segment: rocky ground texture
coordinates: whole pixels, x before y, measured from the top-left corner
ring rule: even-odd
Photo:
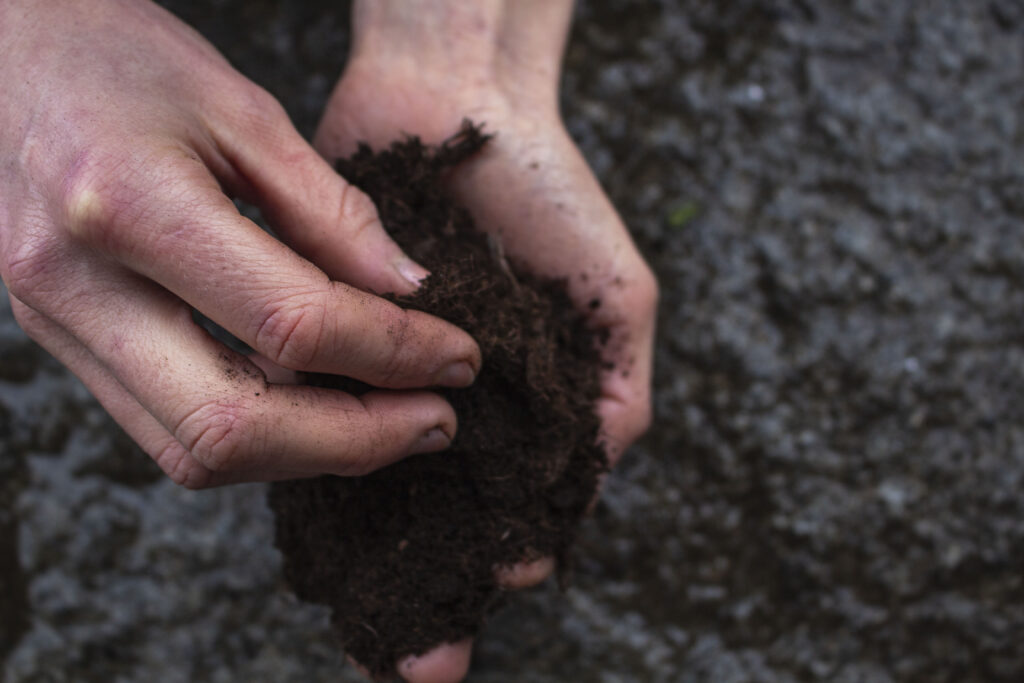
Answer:
[[[657,421],[649,436],[622,462],[584,535],[575,585],[563,594],[552,584],[523,596],[496,618],[480,643],[470,681],[751,682],[1024,681],[1024,92],[1024,4],[1018,0],[733,0],[589,0],[579,6],[563,90],[567,122],[658,274],[663,291],[655,391]],[[322,609],[298,605],[284,592],[261,485],[192,493],[162,480],[73,379],[22,337],[5,306],[0,313],[0,651],[5,683],[64,681],[337,681],[342,664]],[[324,1],[167,0],[164,4],[200,29],[243,71],[283,99],[303,133],[310,134],[348,46],[346,9]]]

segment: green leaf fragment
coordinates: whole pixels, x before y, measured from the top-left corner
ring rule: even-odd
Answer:
[[[693,220],[700,213],[701,209],[700,205],[694,201],[686,201],[672,209],[668,216],[668,223],[674,228],[682,228]]]

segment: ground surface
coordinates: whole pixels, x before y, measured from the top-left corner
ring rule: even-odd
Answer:
[[[687,0],[640,3],[608,0],[582,4],[567,61],[564,100],[569,125],[657,271],[664,289],[655,387],[658,424],[620,466],[585,537],[576,585],[563,595],[548,585],[498,616],[479,646],[471,681],[1024,681],[1024,181],[1024,4],[1010,0],[815,0]],[[279,588],[279,567],[260,485],[191,494],[162,480],[70,378],[23,339],[3,307],[0,322],[0,658],[6,656],[4,681],[336,681],[342,664],[321,610],[294,604]],[[282,98],[307,135],[343,62],[345,9],[267,0],[165,3],[200,28],[245,72]]]

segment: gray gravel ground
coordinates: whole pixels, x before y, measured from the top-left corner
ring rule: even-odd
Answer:
[[[570,127],[659,275],[663,290],[656,378],[657,425],[617,470],[595,519],[587,523],[575,585],[563,594],[551,584],[526,595],[494,620],[480,644],[470,680],[555,682],[1024,681],[1024,148],[1024,4],[1018,0],[691,0],[634,2],[583,2],[567,59],[563,101]],[[297,604],[282,589],[261,485],[192,493],[163,481],[74,380],[21,336],[4,307],[0,322],[0,663],[6,654],[5,683],[70,681],[356,681],[336,651],[322,609]],[[201,29],[239,68],[280,97],[307,135],[342,65],[347,42],[345,10],[325,1],[168,0],[165,4]]]

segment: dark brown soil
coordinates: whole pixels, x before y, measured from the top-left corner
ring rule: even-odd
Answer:
[[[607,461],[598,439],[599,421],[594,412],[601,366],[598,337],[572,305],[563,282],[541,280],[506,260],[497,242],[476,229],[468,213],[455,205],[443,190],[444,173],[480,149],[488,139],[467,122],[458,134],[438,148],[428,148],[412,137],[376,154],[364,145],[351,159],[338,162],[339,173],[371,195],[391,236],[432,274],[414,296],[398,299],[405,308],[424,310],[450,321],[471,333],[483,350],[483,368],[471,389],[443,391],[459,416],[459,432],[451,448],[443,453],[416,456],[362,478],[327,477],[274,484],[269,497],[276,517],[276,543],[284,557],[285,577],[300,598],[329,605],[346,652],[377,676],[391,675],[399,658],[475,634],[503,598],[494,578],[494,567],[552,554],[565,571],[568,550]],[[315,382],[357,392],[366,387],[347,379],[319,376]]]

